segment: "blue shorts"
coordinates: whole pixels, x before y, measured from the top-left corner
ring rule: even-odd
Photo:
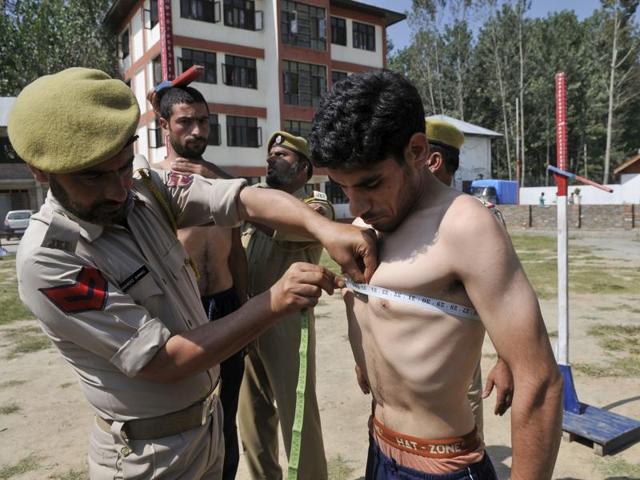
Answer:
[[[374,439],[370,436],[367,462],[365,480],[498,480],[498,478],[488,454],[486,452],[482,460],[462,470],[455,472],[444,474],[434,474],[421,472],[408,467],[400,466],[392,459],[386,456],[380,449]]]

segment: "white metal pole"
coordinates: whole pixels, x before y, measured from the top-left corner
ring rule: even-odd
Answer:
[[[569,365],[569,354],[568,339],[569,335],[568,326],[568,232],[567,205],[567,198],[565,195],[557,196],[557,265],[558,309],[558,343],[557,360],[559,364]]]

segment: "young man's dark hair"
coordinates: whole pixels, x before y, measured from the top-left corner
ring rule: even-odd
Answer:
[[[401,75],[388,71],[353,74],[337,83],[332,91],[324,96],[316,113],[309,139],[312,160],[315,166],[344,169],[363,168],[391,157],[401,164],[404,160],[404,150],[412,135],[424,131],[425,125],[424,111],[421,98],[415,87]]]
[[[444,165],[447,172],[452,176],[455,174],[459,167],[459,149],[455,148],[429,140],[428,142],[429,144],[430,154],[437,152],[441,154],[444,160]]]
[[[172,107],[177,104],[185,104],[202,103],[208,106],[206,101],[201,93],[193,87],[187,86],[182,87],[172,87],[161,93],[160,104],[160,116],[168,121],[172,113]]]

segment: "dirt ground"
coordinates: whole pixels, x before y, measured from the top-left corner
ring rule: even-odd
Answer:
[[[70,370],[53,347],[22,354],[11,354],[15,331],[36,328],[36,321],[21,321],[0,327],[0,479],[47,479],[70,480],[87,478],[85,460],[88,430],[92,415]],[[367,444],[366,422],[369,412],[369,399],[360,392],[356,384],[347,336],[342,304],[338,296],[324,298],[317,309],[318,348],[317,359],[319,401],[327,455],[332,480],[363,479]],[[607,353],[587,331],[596,323],[638,325],[640,319],[639,294],[602,295],[571,292],[570,307],[571,330],[570,355],[573,364],[591,364],[607,360]],[[605,480],[640,479],[640,442],[613,456],[597,457],[589,446],[563,440],[555,470],[554,480]],[[582,402],[640,420],[640,380],[638,376],[610,376],[592,375],[573,370],[577,391]],[[578,234],[572,237],[571,244],[589,248],[611,261],[640,268],[640,237],[637,233],[617,232],[613,235]],[[495,396],[485,401],[485,435],[488,449],[501,479],[508,479],[511,459],[509,414],[496,418],[492,413]],[[549,332],[556,332],[556,300],[543,300],[541,304]],[[482,366],[487,373],[495,360],[495,352],[487,339],[484,346]],[[246,468],[241,458],[240,480],[248,479]]]

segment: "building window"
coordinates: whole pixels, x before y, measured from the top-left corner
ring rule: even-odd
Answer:
[[[152,62],[152,66],[153,84],[154,86],[158,84],[162,81],[162,71],[161,56],[159,55],[153,59]]]
[[[149,11],[150,27],[151,29],[156,25],[158,24],[159,20],[158,4],[158,0],[150,0],[150,13]]]
[[[331,181],[325,182],[325,191],[327,195],[329,202],[333,204],[346,204],[350,202],[339,185],[330,180]]]
[[[225,62],[223,65],[223,80],[226,85],[257,89],[257,76],[256,61],[255,59],[236,56],[227,54],[225,57]]]
[[[255,7],[255,2],[252,0],[224,0],[224,24],[227,26],[249,30],[262,30],[262,11],[256,12]]]
[[[284,61],[283,84],[284,82],[284,96],[285,104],[291,105],[308,106],[318,107],[321,96],[326,92],[326,67],[322,65],[318,65],[302,63],[291,61]]]
[[[338,71],[333,69],[332,74],[332,84],[334,84],[346,78],[347,78],[348,74],[347,72]]]
[[[344,18],[336,17],[331,16],[331,36],[332,34],[331,43],[334,44],[346,46],[347,44],[346,20]]]
[[[308,138],[310,131],[311,133],[312,122],[301,121],[291,120],[284,120],[284,129],[285,131],[294,135],[303,137]]]
[[[281,21],[282,41],[286,44],[321,50],[326,50],[326,30],[325,9],[287,0],[282,1]]]
[[[217,114],[209,114],[209,128],[208,145],[217,146],[221,145],[221,132]]]
[[[164,134],[162,129],[156,120],[153,127],[149,127],[148,131],[149,133],[148,142],[149,140],[149,148],[154,149],[160,148],[165,145],[165,141]]]
[[[375,41],[375,26],[361,23],[353,21],[353,47],[359,49],[374,51],[376,50]]]
[[[181,17],[184,18],[202,21],[212,23],[218,22],[220,18],[220,9],[219,2],[212,0],[180,0],[180,7]]]
[[[214,84],[217,83],[216,60],[216,54],[213,52],[209,52],[182,48],[182,57],[180,58],[182,70],[184,72],[193,65],[200,65],[204,67],[204,75],[197,80],[204,83],[210,83]]]
[[[252,147],[256,148],[261,146],[262,142],[262,133],[261,128],[257,126],[257,118],[243,117],[227,116],[227,145],[234,147]]]
[[[120,38],[121,58],[122,59],[126,59],[130,54],[130,53],[129,30],[127,28],[122,34]]]

